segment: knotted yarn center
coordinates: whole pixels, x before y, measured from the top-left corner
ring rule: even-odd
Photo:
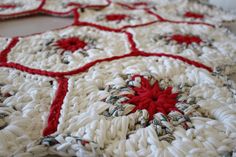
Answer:
[[[110,15],[106,15],[105,17],[107,21],[119,21],[123,20],[128,17],[127,15],[123,14],[108,14]]]
[[[57,46],[65,51],[71,51],[73,52],[79,49],[82,49],[88,44],[86,43],[77,37],[68,37],[70,38],[65,38],[57,41],[56,44]]]
[[[202,42],[201,38],[197,36],[187,35],[176,34],[171,36],[171,40],[175,41],[179,44],[184,44],[184,43],[188,45],[193,43],[200,44]]]
[[[185,17],[189,18],[202,19],[204,18],[204,15],[202,14],[191,12],[189,11],[185,13],[184,16]]]
[[[140,110],[146,109],[148,111],[149,115],[149,120],[152,120],[155,113],[160,112],[166,115],[170,112],[173,111],[178,111],[178,110],[175,106],[176,102],[177,104],[177,99],[178,93],[172,93],[172,87],[168,87],[165,89],[161,89],[159,86],[158,81],[155,81],[153,85],[150,84],[149,80],[145,78],[142,76],[135,76],[134,78],[135,80],[135,77],[139,77],[141,78],[140,87],[131,87],[132,89],[135,93],[126,95],[127,98],[129,98],[126,102],[126,103],[135,104],[135,108],[131,111],[133,112],[137,112],[135,111]]]

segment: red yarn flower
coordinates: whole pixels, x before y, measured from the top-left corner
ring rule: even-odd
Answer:
[[[186,35],[176,34],[177,35],[172,35],[171,38],[171,40],[173,40],[177,42],[179,44],[187,43],[186,44],[188,45],[192,43],[200,44],[202,42],[201,38],[200,38],[197,36]]]
[[[149,80],[141,76],[134,76],[133,79],[136,77],[140,77],[141,79],[141,87],[133,87],[131,88],[135,91],[135,95],[129,94],[125,96],[129,98],[130,99],[125,102],[128,103],[136,105],[132,112],[136,112],[134,111],[139,110],[145,109],[148,111],[149,115],[149,120],[152,120],[155,113],[160,112],[166,115],[170,112],[173,111],[178,111],[178,109],[174,106],[177,102],[176,97],[177,99],[178,93],[172,93],[172,87],[169,87],[164,90],[160,89],[159,85],[157,81],[152,85],[150,85]]]
[[[8,9],[12,8],[16,8],[18,6],[14,4],[0,4],[0,8]]]
[[[123,14],[108,14],[110,15],[106,15],[105,17],[107,21],[119,21],[123,20],[128,17],[127,15]]]
[[[204,15],[198,13],[190,12],[186,12],[184,15],[184,17],[190,18],[203,19],[204,17]]]
[[[77,37],[71,37],[63,39],[57,41],[56,44],[59,47],[65,51],[71,51],[73,52],[79,49],[83,49],[87,44],[83,41],[81,40]]]

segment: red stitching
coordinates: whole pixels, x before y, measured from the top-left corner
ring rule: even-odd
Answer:
[[[172,93],[172,87],[169,87],[165,89],[160,89],[158,81],[155,81],[153,85],[150,84],[149,80],[144,77],[139,75],[136,75],[132,77],[133,81],[137,77],[141,78],[140,87],[131,86],[131,89],[136,93],[132,94],[130,94],[124,95],[129,98],[128,100],[123,102],[123,103],[127,103],[134,104],[135,108],[131,111],[133,112],[137,112],[135,111],[140,110],[146,109],[148,111],[149,115],[149,120],[152,120],[155,113],[160,112],[166,115],[170,112],[173,111],[180,111],[174,106],[177,102],[176,97],[177,99],[178,93]]]
[[[82,49],[88,44],[80,39],[81,38],[75,37],[70,37],[68,38],[63,38],[57,41],[56,42],[55,46],[56,46],[63,50],[62,54],[65,52],[63,51],[68,51],[66,50],[73,52],[79,49]]]
[[[176,59],[184,62],[190,65],[207,70],[207,71],[212,72],[213,70],[209,67],[201,63],[185,58],[184,57],[171,54],[161,53],[151,53],[141,52],[137,51],[139,52],[132,52],[132,53],[120,56],[116,56],[108,58],[96,60],[86,64],[83,66],[74,70],[69,71],[65,72],[52,72],[44,70],[30,68],[19,64],[17,63],[0,63],[0,67],[5,67],[14,68],[18,70],[32,74],[34,74],[52,77],[61,77],[73,75],[83,72],[87,71],[90,67],[94,66],[95,64],[103,62],[116,60],[128,57],[134,57],[138,56],[149,57],[153,56],[162,57],[162,56]]]
[[[21,12],[19,13],[15,13],[4,15],[6,14],[0,14],[0,19],[3,19],[1,20],[5,19],[15,17],[23,16],[37,14],[41,8],[42,8],[45,3],[46,0],[42,0],[39,6],[35,9],[30,10]]]
[[[28,14],[44,13],[54,15],[64,16],[69,15],[73,12],[74,20],[74,24],[72,25],[79,26],[89,26],[94,27],[101,30],[112,32],[125,33],[127,36],[129,43],[131,47],[131,52],[132,53],[120,56],[116,56],[109,58],[101,59],[88,63],[81,67],[74,70],[69,71],[65,72],[52,72],[44,70],[30,68],[16,63],[7,63],[7,55],[10,51],[18,42],[18,38],[16,36],[10,43],[7,48],[0,53],[1,58],[0,59],[0,67],[4,67],[13,68],[30,74],[34,74],[52,77],[57,79],[58,84],[58,88],[55,97],[51,106],[48,121],[48,126],[44,129],[43,134],[45,136],[53,133],[57,130],[58,120],[59,120],[61,107],[63,103],[64,97],[66,96],[68,88],[68,79],[63,76],[69,76],[77,74],[86,71],[93,66],[98,63],[116,60],[128,57],[134,57],[138,56],[149,57],[154,56],[158,57],[162,57],[162,56],[176,59],[182,61],[186,63],[212,72],[211,68],[201,63],[188,59],[184,57],[171,54],[159,53],[152,54],[146,52],[142,52],[137,49],[131,33],[122,30],[122,29],[145,26],[157,22],[183,23],[190,24],[199,24],[214,27],[214,25],[209,24],[202,22],[175,21],[162,18],[161,16],[154,13],[147,9],[144,9],[147,13],[156,16],[159,21],[154,21],[147,23],[143,24],[131,25],[124,26],[119,29],[115,29],[99,25],[93,23],[83,22],[79,21],[79,14],[77,10],[80,6],[69,11],[64,13],[60,12],[56,12],[50,11],[43,9],[44,3],[45,5],[46,0],[42,0],[42,2],[37,9],[9,15],[3,16],[0,15],[0,19],[3,18],[8,18],[11,16],[18,16]],[[110,0],[107,0],[108,4],[106,5],[109,6],[111,2]],[[94,6],[88,5],[85,7],[96,7]]]
[[[106,7],[110,5],[111,3],[111,1],[107,0],[106,0],[107,2],[107,4],[103,5],[88,5],[79,3],[73,2],[68,3],[67,6],[76,6],[76,8],[92,8],[101,9]]]
[[[167,20],[165,19],[156,13],[155,13],[148,9],[144,9],[145,11],[146,12],[151,15],[154,15],[160,22],[165,21]]]
[[[0,53],[0,62],[7,62],[7,56],[8,54],[14,46],[18,43],[19,39],[16,37],[14,37],[6,48],[1,52]]]
[[[208,23],[202,22],[187,21],[181,21],[167,20],[166,18],[164,22],[166,22],[178,24],[182,24],[186,23],[184,24],[195,25],[203,25],[207,26],[215,28],[214,27],[216,26]]]
[[[176,41],[178,44],[183,44],[185,43],[187,45],[194,43],[199,44],[202,42],[201,38],[197,36],[190,35],[174,34],[171,36],[170,35],[170,40]]]
[[[128,41],[130,45],[131,52],[134,52],[139,51],[136,46],[136,44],[133,39],[133,35],[131,33],[127,32],[124,31],[124,32],[127,36]]]
[[[14,4],[0,4],[0,8],[7,8],[5,9],[12,8],[16,8],[18,6]]]
[[[46,136],[51,134],[57,131],[57,126],[59,122],[60,112],[63,102],[68,90],[68,79],[66,78],[59,78],[61,79],[57,79],[58,84],[58,88],[55,95],[55,99],[54,99],[50,108],[50,111],[47,123],[47,127],[43,130],[43,135]]]
[[[192,18],[203,19],[204,17],[204,15],[202,14],[191,12],[186,12],[183,16],[188,18]]]

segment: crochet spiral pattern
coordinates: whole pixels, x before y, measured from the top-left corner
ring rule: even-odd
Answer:
[[[236,36],[222,26],[222,22],[235,20],[236,16],[198,1],[182,0],[173,1],[169,0],[152,1],[129,0],[2,0],[0,4],[0,20],[15,18],[37,14],[45,14],[55,16],[73,16],[74,23],[63,28],[25,36],[11,37],[0,37],[0,157],[16,156],[23,157],[42,157],[52,154],[60,156],[113,156],[122,157],[127,156],[134,157],[175,156],[179,157],[186,156],[197,157],[214,156],[236,156],[236,84],[227,77],[234,72],[236,68]]]

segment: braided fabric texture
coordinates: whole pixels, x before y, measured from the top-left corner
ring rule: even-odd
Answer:
[[[230,22],[236,19],[236,15],[228,13],[200,1],[182,0],[151,0],[145,1],[137,0],[0,0],[0,21],[38,14],[57,16],[73,17],[73,24],[62,28],[25,36],[7,37],[0,36],[0,157],[44,157],[50,154],[61,156],[95,157],[99,156],[110,157],[203,157],[212,157],[221,156],[228,157],[236,155],[236,84],[227,77],[236,72],[236,36],[222,26],[223,22]]]

